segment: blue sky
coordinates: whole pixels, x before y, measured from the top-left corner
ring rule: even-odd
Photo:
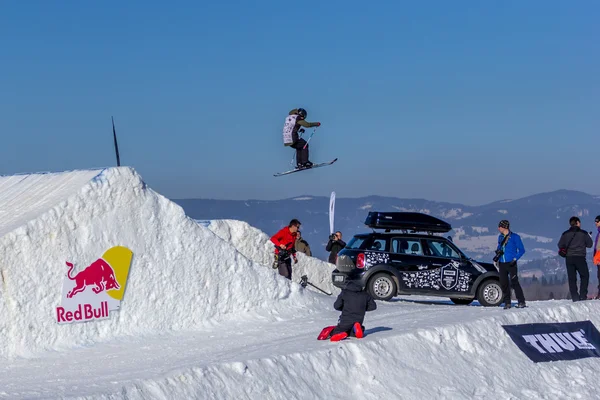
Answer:
[[[109,117],[115,115],[122,164],[133,166],[151,187],[170,198],[277,199],[304,194],[327,195],[334,190],[339,198],[375,194],[477,204],[565,188],[599,194],[600,142],[600,3],[593,0],[567,1],[390,1],[386,2],[320,1],[225,1],[216,2],[127,2],[35,1],[2,3],[0,15],[0,132],[0,174],[78,169],[115,165]],[[323,123],[311,141],[311,161],[318,162],[340,157],[333,166],[277,178],[271,174],[288,169],[294,151],[283,146],[281,132],[285,116],[295,106],[308,109],[308,120]]]

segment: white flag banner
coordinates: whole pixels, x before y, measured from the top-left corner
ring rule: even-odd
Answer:
[[[334,232],[334,218],[335,198],[335,192],[332,192],[331,195],[330,199],[329,212],[330,232],[332,235]]]

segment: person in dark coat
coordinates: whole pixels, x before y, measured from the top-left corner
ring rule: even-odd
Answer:
[[[570,218],[570,229],[563,233],[557,245],[559,249],[566,249],[566,254],[565,261],[567,272],[569,287],[572,301],[575,302],[582,300],[587,300],[588,287],[589,283],[589,271],[586,259],[586,250],[594,245],[590,235],[585,231],[581,229],[581,223],[578,217],[574,216]],[[577,283],[577,272],[580,277],[580,287],[578,292]]]
[[[363,323],[366,312],[375,310],[377,306],[374,300],[370,294],[362,288],[361,284],[353,281],[348,281],[346,285],[337,298],[334,304],[335,310],[342,312],[338,320],[338,324],[331,332],[331,340],[334,341],[343,339],[350,335],[360,338],[363,338],[364,328]]]
[[[342,239],[342,232],[338,231],[331,235],[328,242],[326,246],[326,251],[330,252],[328,259],[329,263],[335,264],[336,262],[338,252],[344,248],[346,244]]]
[[[309,244],[308,243],[305,239],[303,239],[301,235],[301,231],[297,231],[295,246],[296,251],[301,252],[308,256],[312,256],[312,255]]]

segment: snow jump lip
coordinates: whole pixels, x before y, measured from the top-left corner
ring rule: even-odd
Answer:
[[[108,168],[101,168],[97,169],[86,169],[58,172],[23,173],[12,175],[0,175],[0,202],[3,206],[0,212],[0,237],[8,233],[32,220],[36,219],[47,211],[76,193],[87,184],[100,178]]]

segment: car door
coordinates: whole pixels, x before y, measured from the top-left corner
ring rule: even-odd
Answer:
[[[407,292],[418,293],[422,291],[430,290],[430,285],[426,279],[427,271],[429,267],[428,257],[423,254],[423,243],[419,237],[403,236],[391,237],[390,244],[390,263],[399,273],[400,277],[399,281],[401,290]]]
[[[473,273],[471,264],[465,259],[454,245],[444,239],[432,237],[423,240],[425,253],[428,257],[429,265],[429,269],[432,279],[436,280],[437,291],[447,293],[447,294],[468,292],[473,282]]]

